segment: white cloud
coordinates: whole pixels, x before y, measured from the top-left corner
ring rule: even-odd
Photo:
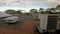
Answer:
[[[60,4],[60,0],[0,0],[0,6],[11,6],[15,7],[13,6],[17,7],[16,6],[28,9],[36,7],[36,8],[39,7],[54,7],[58,4]]]

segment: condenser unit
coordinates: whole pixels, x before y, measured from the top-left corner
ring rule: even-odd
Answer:
[[[39,15],[40,21],[40,27],[39,25],[40,29],[40,32],[43,32],[44,30],[49,31],[47,30],[52,30],[53,31],[57,29],[60,29],[59,19],[60,21],[59,16],[58,14],[41,14]]]

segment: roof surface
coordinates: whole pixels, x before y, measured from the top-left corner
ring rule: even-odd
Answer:
[[[12,15],[2,12],[0,12],[0,18],[3,17],[11,16]]]
[[[5,19],[6,20],[18,20],[18,17],[16,16],[12,16]]]

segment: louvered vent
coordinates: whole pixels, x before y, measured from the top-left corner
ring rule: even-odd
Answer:
[[[56,29],[57,26],[58,16],[48,16],[48,20],[47,27],[48,30],[52,29]]]

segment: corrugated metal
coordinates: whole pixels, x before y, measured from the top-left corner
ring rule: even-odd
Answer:
[[[12,15],[2,12],[0,12],[0,18],[3,17],[11,16]]]
[[[16,20],[20,19],[16,16],[10,16],[12,17],[8,17],[4,20]]]

